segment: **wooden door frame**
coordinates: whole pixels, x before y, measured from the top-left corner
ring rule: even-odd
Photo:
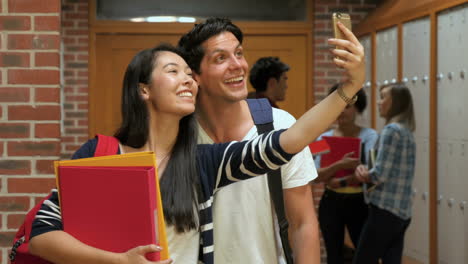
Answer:
[[[193,27],[193,23],[156,23],[121,21],[105,21],[96,19],[96,5],[95,0],[89,0],[89,65],[89,91],[88,100],[89,104],[88,119],[88,131],[89,137],[93,137],[94,125],[96,121],[92,114],[95,110],[95,105],[98,101],[95,95],[97,73],[96,64],[96,40],[98,35],[115,34],[169,34],[180,35],[186,33]],[[234,23],[242,29],[244,36],[279,35],[297,35],[304,36],[307,42],[306,47],[306,76],[306,107],[310,108],[315,102],[313,83],[314,79],[313,74],[314,70],[313,59],[314,46],[313,37],[313,0],[306,0],[307,9],[306,13],[307,17],[305,22],[288,21],[260,22],[250,22],[234,21]]]
[[[396,0],[387,0],[378,8],[373,12],[356,28],[355,32],[357,36],[362,36],[370,34],[373,36],[372,47],[373,52],[372,61],[375,62],[375,36],[377,32],[394,26],[398,27],[399,36],[398,45],[399,50],[398,55],[398,77],[401,82],[402,74],[403,47],[401,37],[402,25],[407,22],[427,17],[430,19],[430,74],[430,101],[429,148],[429,194],[429,263],[434,264],[438,263],[438,220],[437,197],[438,193],[437,182],[437,107],[437,81],[436,77],[437,71],[437,16],[441,11],[467,3],[467,0],[422,0],[418,1]],[[375,93],[377,88],[375,82],[376,65],[372,63],[372,88]],[[375,124],[375,120],[372,120],[372,124]],[[375,118],[375,113],[371,116]]]

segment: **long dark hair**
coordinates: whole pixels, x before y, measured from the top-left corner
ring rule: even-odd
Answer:
[[[397,83],[393,84],[385,85],[380,88],[380,91],[385,88],[390,87],[391,105],[388,115],[386,118],[386,123],[393,122],[397,122],[407,126],[409,130],[414,131],[416,128],[416,124],[414,112],[413,107],[413,102],[410,90],[404,83]]]
[[[199,177],[196,162],[197,129],[193,113],[182,118],[179,123],[179,131],[166,168],[160,180],[161,193],[166,223],[175,225],[177,232],[182,232],[197,228],[197,217],[198,207],[197,200],[200,194]],[[161,44],[153,48],[141,51],[132,59],[126,70],[123,83],[121,111],[122,117],[122,122],[120,127],[114,135],[123,144],[135,148],[142,148],[149,138],[149,111],[145,102],[140,95],[139,84],[150,84],[152,71],[161,52],[172,52],[181,55],[179,50],[168,44]]]

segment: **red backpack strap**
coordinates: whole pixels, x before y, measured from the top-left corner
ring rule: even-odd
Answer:
[[[117,154],[119,146],[119,142],[117,138],[111,136],[107,136],[99,134],[96,135],[96,136],[98,140],[94,156],[97,157],[102,156],[113,155]]]

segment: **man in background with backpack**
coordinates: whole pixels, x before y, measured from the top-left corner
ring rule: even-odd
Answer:
[[[291,68],[277,57],[263,57],[258,59],[251,69],[249,76],[249,80],[252,86],[256,91],[248,94],[248,98],[267,98],[271,105],[276,108],[279,108],[276,103],[285,100],[286,91],[288,87],[287,79],[288,80],[287,72]]]
[[[194,79],[200,84],[197,102],[197,117],[200,129],[200,142],[205,143],[250,139],[258,133],[248,105],[244,99],[247,97],[247,79],[248,65],[243,55],[241,30],[227,19],[214,18],[197,25],[180,39],[179,45],[186,54],[186,59],[194,74]],[[267,177],[259,177],[249,180],[246,184],[240,183],[218,190],[213,206],[214,210],[214,227],[215,263],[286,263],[277,223],[270,197]],[[289,223],[289,242],[291,246],[295,263],[320,263],[319,231],[309,182],[315,178],[317,173],[308,147],[294,157],[292,161],[281,169],[282,186],[284,191],[284,204],[286,216]],[[278,109],[273,109],[274,129],[287,128],[295,122],[294,118],[286,112]],[[213,226],[202,226],[201,229],[212,229]],[[213,250],[204,247],[204,251]]]

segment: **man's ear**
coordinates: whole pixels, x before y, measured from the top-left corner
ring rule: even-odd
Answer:
[[[201,78],[200,75],[194,72],[192,72],[192,77],[197,83],[199,86]]]
[[[276,78],[272,77],[270,77],[267,82],[267,85],[266,90],[270,90],[273,89],[277,86],[278,82]]]
[[[142,99],[146,101],[147,100],[149,99],[150,95],[150,93],[149,88],[147,84],[139,83],[139,92]]]

